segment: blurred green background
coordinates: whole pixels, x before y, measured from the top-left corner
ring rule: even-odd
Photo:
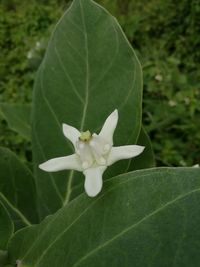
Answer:
[[[200,162],[200,18],[200,0],[184,0],[180,1],[170,0],[98,0],[98,2],[111,12],[118,20],[135,50],[143,67],[144,82],[143,121],[145,127],[151,138],[158,166],[191,166]],[[1,0],[0,5],[0,102],[19,103],[31,103],[33,83],[36,72],[41,61],[51,32],[57,21],[69,5],[71,1],[63,0]],[[8,147],[19,155],[24,160],[31,160],[31,143],[10,129],[1,113],[0,118],[0,145]]]

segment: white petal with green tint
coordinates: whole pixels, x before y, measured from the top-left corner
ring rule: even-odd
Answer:
[[[101,191],[103,184],[102,177],[104,170],[105,172],[106,167],[105,166],[103,167],[91,168],[84,171],[85,178],[85,182],[84,185],[86,193],[91,197],[95,197]]]
[[[117,125],[118,121],[118,111],[116,110],[113,112],[112,112],[106,120],[99,134],[99,136],[103,138],[106,142],[112,146],[113,142],[113,135]]]
[[[70,140],[76,149],[76,143],[79,137],[80,137],[80,133],[76,128],[64,123],[63,124],[63,134],[64,134],[66,138]]]
[[[51,159],[39,165],[39,168],[45,171],[50,172],[54,172],[62,170],[73,170],[82,171],[85,176],[85,190],[89,197],[93,197],[97,195],[101,190],[103,185],[102,178],[103,173],[107,167],[118,161],[122,159],[128,159],[136,156],[140,154],[144,150],[144,146],[132,145],[128,146],[112,147],[113,143],[113,136],[118,120],[118,112],[116,109],[112,114],[108,116],[99,135],[95,134],[91,135],[89,131],[82,133],[81,137],[77,134],[78,130],[71,126],[64,124],[66,132],[70,132],[69,136],[66,137],[75,144],[75,154],[69,156]]]
[[[123,159],[127,159],[132,158],[137,156],[143,152],[144,148],[143,146],[133,145],[128,145],[130,146],[125,146],[113,147],[111,150],[110,155],[109,153],[107,164],[110,165],[111,165],[116,162]]]
[[[51,159],[39,165],[39,168],[45,171],[50,172],[55,172],[63,170],[72,170],[82,171],[82,168],[80,160],[77,156],[78,155],[74,154],[72,155],[63,157],[59,157]]]

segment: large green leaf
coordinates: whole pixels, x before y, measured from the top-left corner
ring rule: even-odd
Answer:
[[[7,244],[10,238],[13,233],[13,224],[9,214],[5,207],[0,200],[0,251],[2,250],[6,250],[7,246]]]
[[[74,172],[45,173],[38,169],[38,164],[52,158],[69,154],[73,151],[72,147],[62,134],[62,122],[68,123],[81,130],[89,129],[93,132],[98,132],[109,114],[115,109],[119,109],[119,123],[116,131],[115,140],[116,145],[136,143],[140,132],[141,120],[142,80],[141,67],[131,47],[116,20],[108,12],[91,0],[75,0],[56,26],[52,36],[43,62],[38,72],[34,90],[33,111],[32,115],[33,123],[33,150],[38,189],[41,207],[41,216],[54,212],[60,207],[68,202],[71,197],[72,188],[83,180],[82,174]],[[109,170],[106,175],[110,177],[127,169],[129,161],[122,161]]]
[[[28,140],[30,140],[31,133],[30,120],[30,105],[26,104],[15,104],[1,103],[0,106],[0,110],[3,116],[7,122],[10,128],[18,133]]]
[[[10,264],[21,259],[21,267],[29,266],[40,267],[108,267],[133,267],[149,266],[154,267],[175,266],[180,267],[199,266],[200,256],[200,168],[159,168],[132,172],[118,176],[106,182],[103,190],[99,197],[92,199],[83,194],[51,216],[46,218],[40,225],[27,228],[17,233],[11,242],[9,250]]]
[[[16,228],[19,228],[25,225],[29,225],[32,223],[36,223],[38,220],[36,201],[36,195],[35,182],[33,177],[30,171],[12,152],[5,148],[0,148],[0,200],[6,207],[10,213],[15,223]]]

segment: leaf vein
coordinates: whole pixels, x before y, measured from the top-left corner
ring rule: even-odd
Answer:
[[[112,191],[114,189],[122,184],[127,183],[128,181],[140,178],[142,178],[150,176],[152,173],[150,174],[145,174],[140,176],[132,177],[129,179],[125,181],[123,181],[112,187],[107,191],[101,195],[102,196],[98,198],[93,202],[92,202],[90,206],[89,206],[80,214],[79,215],[70,225],[59,234],[49,246],[45,249],[36,263],[35,267],[37,267],[39,263],[51,247],[67,232],[81,217],[101,199],[108,193]],[[59,214],[57,214],[52,222],[57,218]],[[42,236],[38,237],[41,238],[41,237]],[[80,194],[79,197],[81,196]],[[120,176],[122,176],[121,174]]]
[[[3,201],[19,216],[24,223],[25,225],[30,226],[31,226],[31,222],[22,214],[22,212],[11,203],[1,191],[0,193],[0,197],[2,200]]]
[[[86,30],[85,20],[84,18],[83,9],[81,1],[80,2],[80,6],[82,19],[84,30],[85,49],[86,59],[86,75],[85,94],[85,101],[83,109],[83,113],[81,122],[80,126],[80,130],[83,131],[84,126],[86,117],[87,107],[88,109],[89,97],[89,75],[90,71],[89,66],[89,59],[88,42],[88,38]],[[65,201],[63,202],[68,203],[70,199],[72,181],[74,173],[73,169],[72,171],[70,171],[68,179],[68,185],[66,193]]]
[[[62,61],[62,60],[59,53],[57,48],[55,44],[54,49],[55,49],[55,53],[60,64],[60,65],[62,68],[65,75],[65,76],[70,83],[74,92],[79,100],[80,100],[82,104],[84,104],[84,100],[83,99],[76,88],[76,85],[75,87],[74,83],[68,74],[63,62]]]
[[[53,187],[54,187],[55,191],[58,196],[59,200],[60,198],[61,203],[63,203],[63,198],[54,180],[53,175],[49,172],[45,174],[48,175],[49,175],[50,179],[51,182]],[[42,156],[46,162],[47,159],[44,153],[41,145],[37,135],[35,131],[33,129],[33,133],[35,136],[35,141],[36,141],[41,152]]]
[[[94,254],[99,250],[105,247],[111,243],[112,242],[119,238],[124,234],[135,228],[145,221],[152,217],[177,201],[178,201],[194,193],[199,192],[200,192],[200,188],[198,188],[186,193],[187,194],[183,194],[168,202],[164,205],[150,213],[134,224],[128,227],[115,236],[111,239],[107,241],[103,244],[99,246],[87,254],[83,257],[76,263],[72,266],[75,267],[76,267],[80,265],[80,263],[89,257]]]

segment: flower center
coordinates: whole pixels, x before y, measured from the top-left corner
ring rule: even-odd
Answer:
[[[109,153],[112,145],[109,145],[111,144],[105,142],[100,136],[95,134],[91,135],[90,131],[85,131],[87,132],[82,132],[76,144],[76,152],[79,156],[81,160],[83,169],[86,169],[94,165],[94,167],[100,165],[106,165],[108,153]]]
[[[92,136],[89,130],[88,130],[84,132],[81,132],[81,134],[79,138],[80,141],[87,142],[92,138]]]

